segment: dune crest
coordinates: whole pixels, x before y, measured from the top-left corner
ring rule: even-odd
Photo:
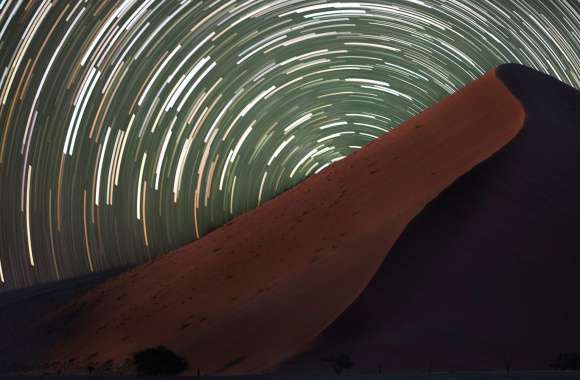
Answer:
[[[521,102],[527,116],[522,131],[505,147],[454,182],[414,218],[397,241],[365,290],[349,308],[324,331],[312,348],[276,369],[282,373],[327,373],[330,367],[319,358],[345,353],[356,363],[355,372],[397,371],[520,370],[546,370],[558,368],[557,358],[561,353],[569,355],[578,352],[580,339],[580,305],[576,300],[580,293],[579,270],[580,186],[580,92],[547,75],[521,65],[507,64],[497,68],[497,75]]]
[[[85,373],[88,367],[119,373],[131,373],[135,369],[126,360],[136,351],[163,345],[188,361],[188,374],[242,374],[264,372],[305,348],[354,301],[367,285],[394,243],[412,218],[461,175],[492,155],[514,138],[524,123],[525,113],[520,103],[492,71],[354,154],[311,177],[285,193],[194,242],[110,280],[77,299],[49,318],[52,335],[60,337],[45,360],[47,373]]]

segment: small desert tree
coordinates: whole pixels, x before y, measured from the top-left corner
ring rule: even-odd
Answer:
[[[321,359],[325,362],[326,362],[330,363],[333,369],[336,373],[336,374],[340,374],[342,371],[350,369],[354,366],[354,362],[352,360],[348,355],[344,354],[337,355],[339,356],[329,358]]]
[[[556,358],[556,360],[550,365],[553,369],[560,370],[580,370],[580,353],[560,353]]]
[[[137,371],[137,375],[147,376],[170,375],[176,375],[187,369],[187,364],[185,360],[178,356],[172,351],[163,346],[158,346],[133,353],[133,358]]]

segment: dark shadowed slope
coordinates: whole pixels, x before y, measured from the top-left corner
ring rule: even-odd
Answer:
[[[125,363],[134,352],[163,345],[188,361],[187,373],[234,374],[265,371],[304,348],[355,300],[371,279],[390,248],[411,218],[457,178],[504,146],[519,132],[524,120],[523,108],[494,73],[494,71],[405,123],[397,129],[269,202],[199,240],[104,283],[51,316],[47,323],[36,326],[39,336],[47,334],[54,344],[40,354],[46,354],[42,367],[48,372],[83,373],[93,366],[97,371],[131,373],[135,368]]]
[[[548,76],[519,65],[504,65],[497,70],[498,76],[524,104],[527,116],[524,128],[508,146],[455,182],[413,220],[396,243],[368,287],[354,304],[324,332],[312,350],[289,362],[281,369],[291,371],[329,370],[321,358],[344,353],[351,357],[358,371],[426,369],[475,369],[506,368],[547,369],[559,352],[580,352],[580,159],[580,92]]]
[[[20,367],[29,360],[44,342],[38,340],[37,332],[31,328],[41,318],[52,312],[57,308],[66,305],[70,300],[92,288],[98,284],[127,270],[129,268],[120,268],[118,269],[84,275],[79,277],[37,285],[27,288],[6,291],[0,293],[0,375]]]

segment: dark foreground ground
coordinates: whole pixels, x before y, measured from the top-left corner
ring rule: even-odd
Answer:
[[[247,376],[235,376],[234,379],[261,380],[332,380],[338,379],[351,380],[460,380],[485,380],[489,379],[494,380],[501,380],[505,379],[514,380],[570,380],[580,378],[580,372],[575,372],[571,371],[561,372],[540,371],[534,372],[488,372],[440,372],[422,373],[416,372],[385,374],[365,375],[346,374],[308,375],[269,375]],[[66,380],[99,379],[134,379],[134,377],[128,376],[117,376],[113,377],[99,376],[88,377],[76,376],[67,376]],[[206,379],[210,380],[217,379],[232,379],[232,376],[183,376],[182,379]],[[144,379],[172,379],[175,377],[163,376],[157,377],[141,377]],[[20,379],[31,379],[31,377],[25,376],[11,376],[1,378]],[[61,380],[63,377],[45,376],[41,379],[50,380]]]
[[[479,165],[446,190],[409,224],[362,295],[323,334],[314,347],[279,369],[283,372],[310,373],[325,361],[346,354],[360,371],[428,369],[445,370],[509,368],[516,369],[549,369],[559,353],[580,352],[580,147],[580,92],[536,71],[517,65],[504,65],[497,70],[498,75],[523,104],[527,115],[525,126],[517,137],[493,157]]]

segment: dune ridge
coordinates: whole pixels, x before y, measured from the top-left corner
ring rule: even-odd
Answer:
[[[580,292],[578,254],[580,250],[577,229],[580,224],[580,180],[577,169],[580,165],[580,91],[544,74],[521,65],[507,64],[497,68],[497,75],[523,105],[526,115],[524,128],[507,146],[460,178],[432,202],[408,225],[363,293],[321,336],[312,348],[277,369],[282,372],[328,372],[328,365],[320,362],[320,358],[344,353],[350,355],[358,372],[426,370],[438,371],[459,370],[550,370],[561,353],[579,352],[580,332],[580,305],[575,300]]]
[[[115,373],[131,373],[135,370],[127,360],[133,352],[162,344],[187,360],[189,368],[185,373],[236,374],[264,372],[305,348],[356,299],[366,286],[409,221],[430,201],[459,177],[503,147],[519,132],[525,117],[523,107],[492,71],[354,154],[310,178],[276,198],[192,243],[103,283],[52,315],[38,328],[51,334],[50,355],[43,358],[43,371],[50,373],[85,373],[88,367]]]

